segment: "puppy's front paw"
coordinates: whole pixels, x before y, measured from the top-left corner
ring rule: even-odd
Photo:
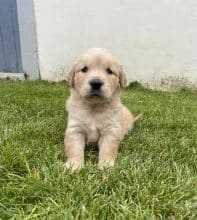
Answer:
[[[103,170],[103,169],[113,167],[115,162],[114,160],[109,160],[111,161],[99,161],[98,165],[98,169]]]
[[[83,169],[84,164],[78,161],[73,160],[69,160],[69,158],[64,164],[64,168],[66,169],[70,169],[72,171],[77,171],[81,169],[82,167]]]

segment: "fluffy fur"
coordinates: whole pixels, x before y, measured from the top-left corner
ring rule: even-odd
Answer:
[[[68,80],[71,87],[71,95],[68,100],[66,106],[68,113],[68,122],[65,137],[65,150],[67,158],[65,165],[66,168],[72,168],[72,170],[81,169],[84,165],[84,152],[85,146],[91,143],[97,143],[99,150],[98,167],[102,169],[107,166],[113,166],[117,155],[119,143],[124,136],[133,126],[134,122],[140,119],[141,115],[134,118],[130,112],[121,102],[119,96],[121,90],[126,84],[126,77],[122,67],[118,62],[107,50],[99,48],[92,48],[82,55],[78,59],[74,64],[69,74]],[[96,91],[91,87],[91,80],[96,80],[102,82],[102,86]]]

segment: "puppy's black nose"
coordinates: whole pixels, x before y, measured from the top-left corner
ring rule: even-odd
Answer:
[[[99,79],[94,79],[89,82],[89,83],[91,86],[92,90],[100,90],[100,89],[103,84],[103,82]]]

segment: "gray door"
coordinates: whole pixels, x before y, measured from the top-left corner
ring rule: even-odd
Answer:
[[[21,60],[20,45],[19,35],[18,22],[17,7],[16,0],[0,0],[0,72],[13,72],[17,73],[22,72]]]

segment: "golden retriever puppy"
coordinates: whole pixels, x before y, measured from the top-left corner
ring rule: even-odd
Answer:
[[[121,103],[119,95],[121,90],[126,84],[126,77],[122,67],[118,62],[106,49],[98,48],[92,48],[76,60],[68,76],[68,81],[71,87],[71,95],[68,100],[66,106],[68,113],[68,122],[65,137],[65,150],[67,158],[65,165],[65,167],[74,170],[82,168],[84,165],[84,153],[85,145],[96,143],[99,149],[98,167],[102,169],[109,166],[113,166],[117,155],[119,143],[124,136],[132,127],[135,121],[140,119],[141,115],[134,118],[127,108]]]

